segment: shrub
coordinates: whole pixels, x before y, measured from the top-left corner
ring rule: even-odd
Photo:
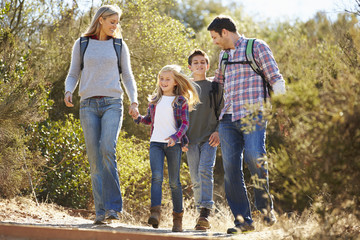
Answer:
[[[43,201],[48,200],[64,206],[82,208],[87,207],[88,203],[91,198],[91,186],[88,163],[85,152],[85,144],[79,120],[75,119],[69,114],[65,121],[50,122],[49,120],[38,123],[33,126],[33,137],[30,143],[32,149],[39,150],[47,162],[41,168],[36,182],[35,183],[37,196]]]
[[[32,138],[29,144],[32,151],[39,150],[47,162],[42,167],[35,183],[37,196],[43,201],[51,201],[63,206],[78,208],[91,208],[93,204],[89,166],[87,159],[83,134],[79,120],[74,118],[70,113],[64,121],[53,122],[49,120],[36,124],[28,132],[32,134]],[[149,144],[148,140],[140,140],[133,136],[128,138],[125,131],[121,131],[119,137],[117,147],[117,155],[118,169],[124,205],[124,208],[129,212],[141,213],[145,206],[150,206],[151,171],[149,161]],[[170,202],[171,196],[168,186],[167,168],[165,164],[164,188],[163,197],[165,204]],[[190,179],[185,163],[183,163],[181,181],[185,188],[189,185]]]

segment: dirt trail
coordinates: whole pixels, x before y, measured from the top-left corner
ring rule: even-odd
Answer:
[[[271,227],[267,227],[256,225],[256,231],[244,234],[233,235],[229,235],[225,233],[228,223],[218,223],[217,227],[212,222],[213,228],[209,232],[198,232],[193,230],[192,221],[184,220],[184,232],[180,233],[171,233],[171,224],[166,225],[158,229],[154,229],[146,225],[142,225],[128,224],[128,220],[120,219],[109,224],[100,226],[92,224],[93,214],[91,211],[77,210],[68,209],[52,204],[47,204],[41,203],[38,207],[34,201],[24,198],[18,198],[9,200],[6,199],[0,200],[0,225],[22,226],[26,226],[30,225],[40,227],[64,229],[92,230],[110,232],[135,233],[165,236],[172,238],[171,236],[181,236],[185,238],[216,239],[250,239],[254,240],[267,239],[293,239],[294,234],[301,233],[301,237],[304,239],[311,235],[315,226],[312,222],[299,226],[290,221],[284,222],[280,221]],[[0,231],[0,239],[3,239]]]

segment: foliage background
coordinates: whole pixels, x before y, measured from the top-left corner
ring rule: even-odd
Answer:
[[[269,119],[267,145],[270,168],[271,192],[275,199],[275,207],[278,212],[301,212],[310,208],[324,224],[324,233],[336,224],[328,217],[337,212],[360,217],[359,209],[360,139],[360,85],[360,31],[359,20],[360,1],[354,0],[354,9],[339,14],[337,19],[332,21],[322,12],[307,21],[267,23],[255,21],[244,13],[239,3],[226,6],[219,1],[191,0],[180,1],[170,0],[140,0],[136,1],[102,1],[102,3],[118,4],[123,10],[121,23],[124,39],[129,46],[132,66],[139,90],[140,112],[145,113],[147,106],[147,97],[154,89],[157,74],[161,67],[167,64],[180,64],[188,74],[186,63],[189,52],[196,47],[206,50],[211,60],[211,68],[208,75],[213,75],[217,65],[219,49],[213,45],[206,27],[217,14],[232,15],[242,35],[264,39],[271,48],[278,63],[287,85],[287,95],[272,98],[273,107],[266,112]],[[80,9],[76,1],[7,0],[0,2],[0,196],[6,198],[18,195],[31,195],[39,200],[55,202],[61,205],[79,208],[93,208],[85,148],[78,116],[79,97],[74,97],[75,107],[71,109],[65,107],[63,103],[64,82],[69,68],[73,43],[87,27],[98,6],[91,6],[88,12]],[[145,205],[149,204],[150,173],[148,159],[149,127],[135,125],[129,116],[125,115],[122,131],[117,149],[119,173],[126,211],[141,214]],[[215,174],[215,199],[224,204],[221,151],[218,152]],[[191,186],[185,158],[183,158],[182,179],[185,197],[192,198]],[[168,188],[164,187],[165,204],[170,202]],[[246,178],[250,190],[254,187],[247,172]],[[125,108],[129,104],[125,95]]]

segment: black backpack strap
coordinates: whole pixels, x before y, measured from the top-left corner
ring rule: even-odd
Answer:
[[[227,52],[224,52],[221,60],[221,64],[220,65],[222,74],[224,78],[225,81],[225,73],[226,67],[227,65],[236,64],[250,64],[250,62],[248,60],[244,61],[234,61],[232,62],[228,61],[229,55]]]
[[[254,53],[254,43],[256,39],[248,39],[247,45],[246,48],[246,55],[245,53],[246,58],[249,62],[249,64],[254,71],[255,72],[259,75],[261,76],[263,82],[264,96],[264,100],[266,103],[267,93],[270,95],[270,91],[272,88],[268,81],[266,81],[265,76],[263,72],[256,62],[255,60]]]
[[[80,50],[81,66],[81,71],[84,67],[84,55],[88,45],[89,41],[89,37],[80,37]]]
[[[113,42],[115,51],[117,56],[118,61],[118,65],[119,73],[120,74],[122,73],[121,64],[121,57],[122,43],[122,39],[120,38],[113,38]]]
[[[219,83],[217,82],[212,81],[211,84],[211,91],[209,92],[210,102],[210,107],[211,109],[213,105],[214,107],[214,111],[216,118],[217,122],[219,119],[219,115],[220,115],[219,111],[222,101],[223,98],[221,97],[218,100],[219,92]],[[221,96],[223,95],[219,95]]]

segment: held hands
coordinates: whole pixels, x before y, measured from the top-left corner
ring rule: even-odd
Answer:
[[[220,143],[219,136],[218,132],[216,131],[217,132],[213,132],[209,138],[209,145],[212,147],[217,147],[219,144]]]
[[[65,105],[68,107],[74,107],[73,103],[72,102],[72,93],[69,91],[68,90],[65,94],[64,99]]]
[[[138,108],[138,104],[134,102],[129,106],[129,113],[133,119],[134,119],[138,118],[139,114]]]
[[[175,141],[170,137],[167,137],[169,138],[164,139],[168,141],[168,145],[166,146],[171,147],[175,145]]]
[[[182,148],[182,152],[187,152],[188,150],[187,144],[186,146],[183,146]]]

